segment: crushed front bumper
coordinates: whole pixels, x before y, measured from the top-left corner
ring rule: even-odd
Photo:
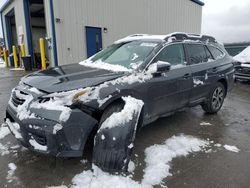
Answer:
[[[6,115],[5,122],[11,131],[15,136],[20,143],[25,147],[33,151],[58,157],[78,157],[82,156],[85,145],[88,138],[90,134],[97,124],[98,123],[96,119],[78,109],[72,109],[70,116],[66,122],[60,123],[56,119],[58,118],[51,118],[53,114],[57,115],[59,111],[40,109],[39,113],[43,116],[39,118],[32,118],[21,120],[18,117],[15,111],[9,104],[6,111]]]

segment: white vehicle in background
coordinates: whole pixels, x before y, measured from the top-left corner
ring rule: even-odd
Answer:
[[[235,79],[244,80],[250,81],[250,46],[247,47],[247,48],[242,51],[242,52],[237,55],[233,57],[235,61]]]

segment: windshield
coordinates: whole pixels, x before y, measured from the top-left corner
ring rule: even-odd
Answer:
[[[92,62],[93,63],[101,63],[99,62],[122,66],[129,69],[134,69],[138,67],[145,59],[150,53],[158,43],[156,42],[133,41],[133,42],[114,44],[107,48],[107,49],[103,50],[95,55],[88,60]]]

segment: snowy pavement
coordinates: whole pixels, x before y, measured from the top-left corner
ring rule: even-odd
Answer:
[[[128,176],[112,175],[104,172],[94,166],[92,171],[88,153],[85,158],[69,159],[55,159],[51,157],[42,156],[29,151],[18,145],[13,135],[4,127],[0,128],[0,187],[38,187],[58,186],[62,188],[71,187],[166,187],[249,187],[250,181],[248,175],[250,168],[250,112],[249,108],[250,104],[250,85],[238,83],[234,89],[229,95],[221,111],[216,115],[209,116],[204,114],[200,107],[197,107],[183,111],[169,117],[163,118],[142,129],[138,135],[134,147],[134,153],[130,167],[130,172]],[[15,72],[4,69],[0,69],[0,120],[3,121],[5,110],[11,89],[17,84],[23,72]]]

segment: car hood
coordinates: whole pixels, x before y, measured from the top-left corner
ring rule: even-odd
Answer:
[[[102,69],[92,68],[77,64],[71,64],[73,65],[68,65],[57,67],[46,69],[48,70],[40,71],[28,75],[22,78],[22,82],[28,85],[49,93],[64,91],[67,91],[75,89],[89,87],[97,85],[110,80],[115,79],[124,75],[124,72],[114,72]]]

